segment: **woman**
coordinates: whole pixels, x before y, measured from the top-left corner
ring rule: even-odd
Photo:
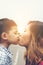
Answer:
[[[25,58],[26,56],[26,65],[43,65],[43,22],[37,21],[30,21],[30,23],[28,23],[26,30],[22,36],[21,34],[20,41],[19,45],[24,46],[25,46],[26,50],[27,50],[26,54]]]

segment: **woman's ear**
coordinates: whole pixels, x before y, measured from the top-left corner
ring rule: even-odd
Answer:
[[[3,32],[1,36],[2,39],[7,40],[8,36],[9,35],[5,32]]]
[[[43,47],[43,37],[40,37],[39,42],[40,47]]]

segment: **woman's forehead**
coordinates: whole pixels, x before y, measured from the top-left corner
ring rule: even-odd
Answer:
[[[26,26],[25,31],[29,31],[30,29],[30,24]]]

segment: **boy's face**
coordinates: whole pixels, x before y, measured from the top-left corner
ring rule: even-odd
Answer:
[[[28,46],[30,44],[31,38],[31,34],[30,33],[28,25],[25,31],[20,37],[19,45],[24,46]]]
[[[8,42],[11,44],[17,44],[19,40],[19,37],[17,27],[12,27],[8,34]]]

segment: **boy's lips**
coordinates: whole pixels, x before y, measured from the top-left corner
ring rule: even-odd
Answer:
[[[20,39],[21,38],[17,37],[17,41],[20,41]]]
[[[19,41],[20,41],[20,39],[16,39]]]

